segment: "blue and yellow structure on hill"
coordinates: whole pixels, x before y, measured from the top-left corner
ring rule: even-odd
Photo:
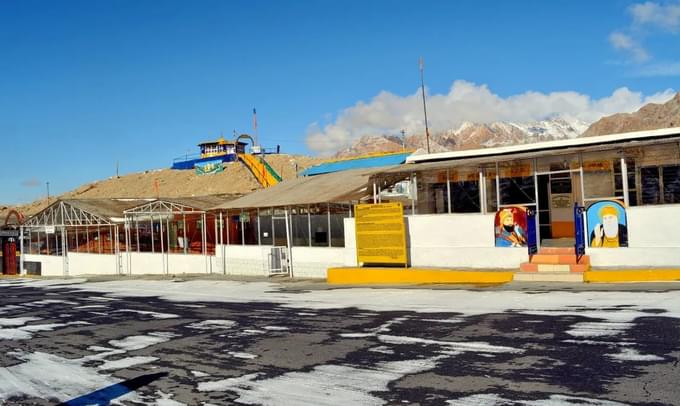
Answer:
[[[199,154],[186,155],[182,157],[174,158],[171,169],[193,169],[198,165],[212,163],[212,161],[231,162],[238,160],[238,154],[245,153],[245,147],[248,143],[242,142],[238,139],[234,141],[225,140],[224,137],[220,137],[218,140],[199,143],[198,146],[200,150]]]
[[[282,180],[281,176],[268,164],[264,158],[263,154],[259,156],[252,154],[246,152],[246,142],[242,142],[241,139],[248,139],[253,145],[253,140],[248,134],[243,134],[232,141],[228,141],[221,137],[215,141],[210,141],[199,143],[200,153],[177,158],[173,162],[172,169],[185,170],[196,170],[196,174],[204,174],[221,172],[223,163],[239,161],[243,163],[253,175],[261,186],[268,187],[276,184]],[[264,153],[264,149],[258,149]]]

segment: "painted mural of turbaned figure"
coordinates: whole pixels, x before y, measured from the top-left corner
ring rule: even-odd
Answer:
[[[527,242],[525,228],[526,230],[526,209],[519,207],[513,207],[500,210],[496,213],[495,226],[495,247],[526,247]]]
[[[588,210],[587,215],[590,233],[590,247],[597,248],[615,248],[628,246],[628,236],[625,209],[621,204],[615,201],[604,201],[593,204]]]

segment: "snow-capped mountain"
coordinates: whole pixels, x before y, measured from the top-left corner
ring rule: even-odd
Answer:
[[[588,127],[588,123],[573,118],[557,117],[552,119],[523,123],[506,122],[478,123],[465,122],[455,129],[430,133],[430,152],[439,152],[503,146],[553,140],[573,138],[580,136]],[[361,137],[348,148],[339,152],[336,157],[347,157],[361,155],[376,152],[399,151],[403,148],[411,150],[426,150],[426,144],[424,134],[406,135],[404,141],[400,136],[388,135],[375,135]]]

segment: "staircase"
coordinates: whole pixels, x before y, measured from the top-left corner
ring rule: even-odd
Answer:
[[[276,184],[282,180],[281,178],[266,161],[251,154],[239,153],[238,157],[251,172],[259,183],[264,187],[268,187]]]
[[[555,282],[583,282],[583,273],[590,269],[590,259],[588,255],[582,256],[577,265],[573,247],[542,247],[539,252],[531,257],[530,262],[520,264],[520,272],[514,274],[514,281]]]

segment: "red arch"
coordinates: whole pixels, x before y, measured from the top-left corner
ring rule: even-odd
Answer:
[[[9,211],[5,220],[5,225],[8,225],[11,216],[14,215],[19,225],[23,224],[24,219],[24,215],[13,209]]]

